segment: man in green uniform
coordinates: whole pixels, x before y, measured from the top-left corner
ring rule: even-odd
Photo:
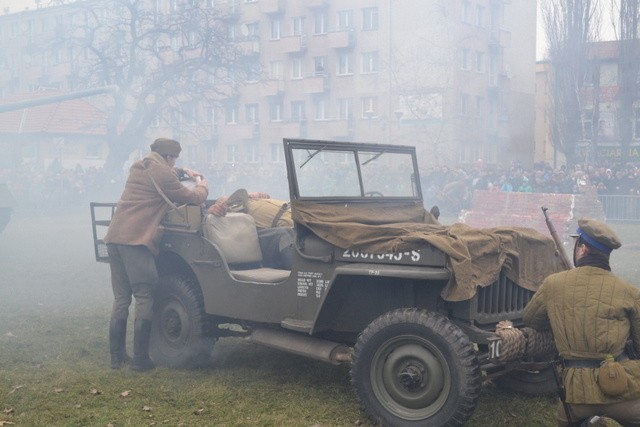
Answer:
[[[574,260],[575,268],[548,276],[524,310],[524,320],[527,325],[539,330],[551,328],[557,349],[564,362],[562,377],[566,393],[566,403],[570,413],[568,418],[562,401],[558,406],[557,421],[559,426],[568,426],[570,418],[573,422],[597,415],[605,415],[616,420],[625,426],[640,426],[640,360],[631,360],[625,350],[625,345],[629,339],[635,354],[640,354],[640,290],[612,274],[609,262],[610,253],[622,245],[615,232],[603,222],[583,218],[579,223],[574,250]],[[608,356],[610,361],[619,362],[621,374],[615,379],[618,392],[613,395],[606,392],[604,374],[610,369],[602,363]]]
[[[109,333],[111,360],[111,368],[116,369],[128,360],[125,349],[126,325],[132,296],[135,297],[134,354],[132,369],[139,371],[145,371],[155,367],[149,357],[149,342],[153,303],[152,292],[158,280],[155,258],[159,252],[159,243],[163,233],[159,226],[170,205],[165,199],[177,204],[201,204],[207,199],[208,187],[206,180],[199,179],[192,190],[181,184],[177,174],[185,174],[192,178],[199,174],[188,169],[180,170],[174,167],[181,150],[180,144],[176,141],[160,137],[150,146],[151,152],[143,159],[134,163],[131,168],[124,190],[116,208],[104,240],[107,244],[111,270],[111,278],[114,297]]]

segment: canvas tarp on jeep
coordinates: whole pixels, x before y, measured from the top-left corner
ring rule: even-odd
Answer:
[[[548,275],[563,270],[559,258],[554,255],[555,245],[552,239],[532,229],[519,227],[498,227],[486,229],[478,229],[459,223],[448,226],[441,225],[422,207],[410,203],[353,205],[342,203],[329,205],[305,201],[293,201],[292,206],[293,220],[304,225],[320,237],[339,247],[376,253],[401,252],[417,248],[426,242],[448,255],[453,274],[441,294],[443,299],[449,301],[467,300],[475,294],[478,286],[486,286],[494,282],[502,269],[506,269],[507,277],[524,288],[535,291]]]

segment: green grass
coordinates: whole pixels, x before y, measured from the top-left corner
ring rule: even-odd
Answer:
[[[148,373],[135,373],[127,367],[120,370],[110,370],[106,338],[108,313],[104,311],[93,316],[68,313],[42,318],[39,314],[0,315],[1,333],[0,342],[0,419],[22,426],[139,426],[145,425],[194,426],[335,426],[369,425],[360,410],[350,385],[347,366],[334,366],[251,344],[239,338],[225,338],[216,344],[211,364],[207,369],[189,371],[160,368]],[[554,399],[517,396],[506,393],[487,382],[483,389],[480,403],[469,426],[552,425]]]
[[[348,366],[335,366],[251,344],[239,338],[222,339],[216,344],[210,366],[206,369],[189,371],[160,368],[148,373],[135,373],[127,367],[114,371],[109,368],[107,329],[112,296],[107,265],[94,262],[87,211],[67,219],[38,217],[14,218],[0,238],[0,426],[9,421],[17,426],[233,426],[340,426],[369,425],[359,407],[349,381]],[[503,391],[488,381],[483,386],[479,403],[468,426],[554,426],[555,399],[526,397]],[[640,265],[637,261],[640,239],[640,225],[613,224],[626,245],[612,257],[613,271],[635,283]]]

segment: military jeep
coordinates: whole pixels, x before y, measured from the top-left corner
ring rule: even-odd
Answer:
[[[500,256],[475,249],[480,231],[466,230],[467,240],[454,235],[455,231],[439,224],[423,206],[415,148],[408,146],[287,139],[283,140],[295,233],[292,267],[286,270],[265,266],[253,220],[245,213],[231,213],[222,218],[185,211],[182,220],[165,221],[163,238],[157,264],[161,278],[154,305],[150,356],[158,364],[177,368],[206,364],[217,339],[229,336],[244,336],[254,343],[336,364],[350,363],[351,381],[364,412],[373,422],[391,426],[460,425],[466,422],[476,407],[483,378],[495,378],[500,385],[520,392],[543,393],[554,387],[551,372],[523,362],[499,362],[502,341],[494,332],[497,321],[510,320],[518,327],[523,308],[535,292],[510,279],[509,271],[524,260],[512,259],[509,268],[492,262]],[[109,261],[99,231],[107,227],[114,203],[91,203],[96,260]],[[481,274],[470,274],[485,283],[461,278],[462,265],[479,263],[485,258],[499,267],[491,281]],[[555,266],[552,240],[541,235],[536,243],[542,242],[542,254]],[[526,241],[517,233],[518,249],[526,250]],[[454,255],[469,250],[470,258]],[[446,249],[449,241],[454,251]]]

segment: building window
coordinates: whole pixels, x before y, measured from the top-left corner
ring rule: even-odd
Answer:
[[[282,101],[278,100],[279,101],[273,101],[269,103],[269,112],[270,120],[278,122],[278,121],[282,121],[282,112],[283,108]]]
[[[210,124],[212,129],[215,129],[215,107],[211,106],[208,106],[206,110],[207,122],[209,124]]]
[[[235,105],[227,105],[225,108],[225,123],[228,124],[235,124],[237,123],[238,113],[238,106],[234,104]]]
[[[283,162],[284,155],[283,154],[283,148],[282,144],[269,144],[270,150],[270,160],[273,162],[279,163]]]
[[[303,35],[305,31],[304,32],[305,17],[301,16],[299,17],[294,17],[291,19],[292,27],[291,32],[292,30],[292,35]]]
[[[485,68],[484,63],[484,53],[477,50],[476,55],[476,72],[481,73],[483,73]]]
[[[362,30],[374,30],[378,29],[378,7],[372,7],[370,8],[363,8]]]
[[[187,154],[186,152],[187,162],[190,164],[194,164],[197,162],[198,158],[198,152],[197,147],[193,145],[190,145],[186,147]]]
[[[216,155],[215,150],[216,152],[215,146],[211,145],[207,145],[206,148],[206,160],[208,164],[212,164],[214,163],[216,159]]]
[[[353,16],[353,10],[345,10],[337,12],[338,24],[338,30],[343,31],[348,30],[352,28]]]
[[[270,23],[270,39],[273,40],[279,40],[281,36],[281,20],[278,18],[272,18],[272,19]]]
[[[303,77],[303,59],[301,58],[296,58],[292,60],[291,65],[291,79],[302,79]]]
[[[469,49],[462,49],[461,52],[461,69],[464,70],[468,70],[470,69],[469,64]]]
[[[227,155],[226,158],[227,163],[237,163],[239,160],[239,149],[238,145],[234,144],[230,144],[226,146]]]
[[[326,57],[324,56],[316,56],[318,57],[314,57],[314,71],[316,76],[323,75],[325,75],[326,63]]]
[[[259,38],[259,22],[251,22],[245,24],[245,28],[246,34],[244,34],[247,39],[255,39]]]
[[[362,119],[370,119],[374,117],[377,117],[378,113],[377,97],[362,97]]]
[[[326,17],[325,13],[321,12],[314,14],[314,34],[318,35],[322,34],[326,34]]]
[[[584,110],[582,117],[582,134],[583,140],[592,140],[593,136],[593,114],[592,110]]]
[[[484,98],[480,96],[476,96],[476,117],[480,118],[481,117],[482,117],[483,112]]]
[[[261,77],[262,71],[260,63],[256,61],[250,60],[248,64],[247,64],[245,68],[246,72],[245,81],[248,82],[255,82],[259,81],[260,77]]]
[[[378,52],[364,52],[361,56],[361,73],[374,73],[378,72]]]
[[[353,73],[351,61],[349,54],[340,54],[337,59],[337,75],[349,75]]]
[[[469,94],[460,94],[460,113],[463,117],[464,116],[468,115]]]
[[[586,86],[593,86],[595,82],[595,78],[593,70],[593,66],[586,66],[584,71],[583,78],[583,85]]]
[[[464,1],[462,5],[462,14],[461,19],[463,23],[471,23],[471,3],[468,1]]]
[[[193,102],[189,103],[183,104],[183,112],[185,124],[192,125],[197,125],[197,108],[195,103]]]
[[[305,105],[305,101],[291,101],[291,122],[300,122],[306,120]]]
[[[326,112],[326,99],[317,99],[314,103],[314,119],[317,120],[325,120],[327,119]]]
[[[479,5],[476,8],[476,25],[481,28],[485,27],[484,19],[485,9],[483,6]]]
[[[269,65],[269,75],[271,79],[279,80],[283,80],[282,65],[282,61],[271,61]]]
[[[249,123],[254,124],[259,123],[259,105],[257,104],[248,104],[245,106],[246,110],[246,122]]]
[[[258,163],[260,160],[260,155],[259,144],[254,142],[252,142],[245,145],[246,159],[248,163]]]
[[[341,98],[337,99],[338,109],[338,115],[340,120],[347,120],[351,119],[352,113],[352,100],[349,98]]]
[[[235,28],[236,27],[232,24],[229,24],[227,27],[227,39],[230,41],[234,41],[236,37]]]

